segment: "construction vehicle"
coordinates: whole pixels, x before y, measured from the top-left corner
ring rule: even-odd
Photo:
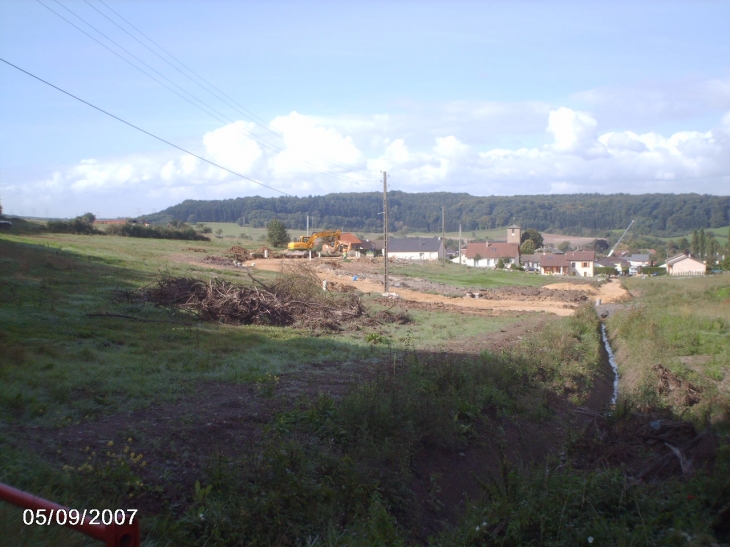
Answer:
[[[288,251],[286,256],[303,256],[302,252],[311,251],[316,245],[318,240],[325,239],[331,239],[332,243],[323,245],[323,252],[334,253],[338,252],[340,245],[341,230],[335,231],[325,231],[315,232],[308,236],[301,236],[298,241],[290,242],[287,247]]]

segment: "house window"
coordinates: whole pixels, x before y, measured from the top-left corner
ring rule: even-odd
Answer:
[[[588,267],[588,263],[587,262],[583,262],[582,265],[583,268],[587,268]]]
[[[571,263],[572,267],[576,267],[576,264],[577,263],[573,262]]]

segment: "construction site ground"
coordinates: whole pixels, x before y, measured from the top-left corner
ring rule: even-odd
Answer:
[[[461,308],[501,311],[532,312],[545,312],[563,316],[570,315],[582,302],[599,300],[603,303],[615,303],[627,300],[630,296],[617,279],[611,279],[598,284],[583,282],[579,280],[561,281],[541,287],[509,287],[481,290],[477,287],[469,290],[417,278],[393,275],[389,279],[389,292],[397,294],[400,299],[414,302],[438,304]],[[364,261],[352,261],[346,262],[336,259],[321,259],[306,262],[314,266],[320,279],[352,286],[365,293],[384,293],[383,273],[383,264]],[[305,262],[297,259],[270,259],[245,262],[243,266],[253,272],[257,270],[280,271],[284,264],[295,264]]]

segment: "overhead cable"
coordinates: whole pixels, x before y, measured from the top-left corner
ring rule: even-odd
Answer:
[[[2,58],[0,58],[1,61],[14,68],[51,87],[93,108],[98,111],[123,123],[164,143],[201,160],[213,166],[228,172],[243,179],[254,183],[265,188],[272,190],[288,197],[294,197],[288,193],[241,174],[228,168],[211,161],[203,157],[162,138],[131,123],[97,106],[66,91]]]
[[[37,2],[87,36],[141,72],[197,108],[224,124],[228,123],[235,124],[235,121],[195,96],[165,76],[102,32],[73,11],[58,0],[54,1],[85,24],[123,51],[169,82],[180,90],[218,115],[213,114],[201,106],[188,99],[109,47],[39,0]],[[256,135],[246,128],[236,127],[237,132],[256,142],[263,147],[273,152],[283,153],[284,149],[269,142],[261,137]],[[360,184],[359,182],[342,175],[321,170],[304,160],[300,160],[303,166],[313,171],[323,175]],[[329,163],[336,163],[320,158]],[[347,169],[354,170],[343,165]]]

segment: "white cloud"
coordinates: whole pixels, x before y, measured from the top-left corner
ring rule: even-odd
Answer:
[[[730,112],[724,112],[715,127],[706,131],[642,132],[627,130],[600,131],[601,121],[594,113],[562,106],[546,110],[536,104],[523,121],[541,112],[541,123],[531,122],[533,143],[528,146],[489,146],[482,134],[490,132],[490,125],[482,122],[515,110],[512,106],[449,104],[441,110],[470,116],[469,112],[481,112],[477,121],[460,120],[469,131],[446,131],[460,125],[447,123],[440,134],[399,135],[406,118],[384,115],[325,118],[295,112],[275,118],[270,125],[282,136],[266,135],[267,143],[251,141],[245,134],[257,130],[251,123],[239,121],[206,133],[192,151],[255,180],[294,195],[320,194],[345,191],[378,191],[380,171],[387,170],[396,189],[407,191],[463,191],[478,195],[583,192],[698,192],[726,194],[730,179]],[[98,203],[103,215],[130,214],[138,208],[151,212],[186,199],[230,198],[247,195],[279,195],[213,166],[191,155],[170,152],[114,158],[85,159],[69,169],[53,171],[50,175],[27,184],[3,187],[4,206],[8,197],[32,205],[39,203],[66,204],[66,215],[85,213],[77,208],[80,201]],[[413,127],[425,127],[424,122],[414,118]]]
[[[554,139],[553,149],[560,152],[572,152],[591,144],[594,138],[597,124],[596,120],[587,113],[575,111],[565,107],[561,107],[549,113],[547,131],[553,135]]]
[[[360,164],[364,159],[359,149],[355,146],[351,137],[344,136],[331,126],[327,127],[315,118],[293,112],[287,116],[276,117],[271,123],[271,127],[281,133],[283,142],[282,150],[268,160],[274,177],[289,178],[318,171],[341,171]]]

